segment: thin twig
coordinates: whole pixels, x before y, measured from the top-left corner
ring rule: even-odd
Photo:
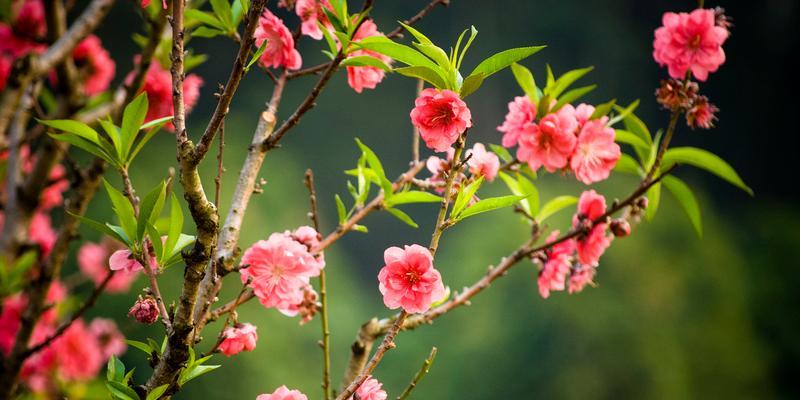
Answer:
[[[320,309],[320,315],[322,335],[321,346],[323,353],[323,376],[322,387],[325,400],[329,400],[332,396],[332,392],[330,374],[330,332],[328,320],[327,294],[326,279],[326,269],[320,269],[319,281]],[[317,203],[317,198],[315,189],[313,171],[309,168],[305,174],[305,184],[309,193],[310,210],[309,215],[316,233],[320,231]]]
[[[410,26],[424,18],[426,16],[438,5],[448,6],[450,4],[450,0],[433,0],[415,15],[407,20],[403,21],[404,24]],[[396,28],[385,36],[391,38],[401,35],[405,28],[401,25]]]
[[[436,347],[432,347],[429,356],[425,360],[422,365],[420,369],[406,388],[397,398],[397,400],[403,400],[409,397],[409,396],[423,378],[427,375],[434,360],[437,354],[438,350]]]
[[[225,126],[224,121],[220,124],[219,129],[218,154],[217,157],[217,173],[215,179],[215,197],[214,204],[219,208],[220,203],[220,199],[222,180],[222,176],[225,170],[224,165],[224,158],[225,136]]]

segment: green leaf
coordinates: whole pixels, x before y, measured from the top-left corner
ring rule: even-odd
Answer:
[[[336,37],[342,47],[342,49],[345,49],[350,50],[350,38],[346,33],[336,30],[334,31],[333,32],[334,36]]]
[[[518,186],[521,192],[514,194],[527,196],[520,202],[524,209],[527,206],[530,217],[539,212],[539,193],[535,185],[522,174],[518,174],[517,179]]]
[[[554,86],[555,82],[555,80],[553,72],[549,64],[546,64],[546,83],[545,88],[549,88]]]
[[[164,255],[165,253],[163,243],[161,239],[161,236],[157,228],[153,224],[147,223],[147,232],[155,254],[154,255],[156,258],[157,264],[163,266],[166,258]]]
[[[217,17],[222,23],[225,27],[227,32],[232,32],[235,30],[235,26],[233,26],[233,21],[232,10],[230,5],[227,0],[210,0],[211,5],[214,12]]]
[[[148,193],[141,202],[140,211],[137,221],[137,233],[136,240],[141,241],[148,224],[152,224],[159,216],[163,207],[165,199],[166,185],[164,181],[162,182]]]
[[[338,52],[337,44],[335,40],[326,26],[319,21],[318,20],[317,24],[320,29],[321,30],[330,50],[330,55],[328,56],[332,59],[334,58],[333,54]]]
[[[123,113],[122,122],[120,129],[120,137],[122,152],[119,157],[123,160],[127,159],[133,143],[145,119],[148,107],[148,101],[146,93],[142,93],[126,106]]]
[[[651,221],[655,216],[658,210],[660,202],[661,192],[661,182],[655,184],[648,190],[646,195],[648,199],[648,206],[646,212],[646,220]]]
[[[629,115],[637,108],[639,104],[639,100],[637,99],[624,109],[620,107],[615,105],[614,108],[619,114],[615,116],[608,121],[607,126],[612,126],[625,118]]]
[[[499,172],[500,177],[514,195],[522,195],[525,193],[520,186],[519,180],[515,179],[509,175],[503,172]],[[533,216],[535,213],[531,211],[530,203],[524,199],[519,203],[522,208],[528,215]],[[518,178],[525,179],[525,178],[518,174]],[[537,196],[538,199],[538,193]]]
[[[432,41],[426,36],[411,26],[404,23],[400,21],[397,22],[415,38],[419,43],[426,44],[432,44]]]
[[[171,198],[169,225],[166,242],[164,244],[164,250],[165,256],[171,255],[178,242],[181,232],[183,224],[183,212],[176,196],[173,191]]]
[[[388,72],[392,72],[392,68],[388,66],[385,62],[377,58],[369,56],[354,56],[348,58],[343,61],[340,65],[346,67],[365,67],[363,66],[371,67],[375,67]]]
[[[729,164],[719,157],[712,153],[702,149],[691,147],[675,147],[667,150],[662,161],[662,171],[668,169],[674,164],[689,164],[706,170],[714,174],[745,191],[752,196],[754,194],[751,188],[746,185],[735,171]]]
[[[99,146],[98,136],[97,132],[86,124],[79,121],[71,120],[37,120],[38,122],[46,126],[66,132],[74,134],[85,140]]]
[[[449,71],[452,69],[449,58],[447,54],[444,50],[437,46],[433,44],[418,43],[414,42],[412,44],[417,50],[431,59],[439,66],[445,71]]]
[[[367,50],[371,50],[390,57],[400,62],[410,66],[424,66],[440,73],[440,67],[430,59],[418,51],[410,47],[394,42],[383,36],[370,36],[355,43],[357,46]],[[440,76],[444,79],[444,75]]]
[[[123,379],[125,372],[125,367],[121,360],[120,360],[115,356],[112,355],[109,359],[107,363],[107,371],[106,376],[108,381],[117,382],[121,381]]]
[[[438,89],[444,89],[448,86],[445,80],[442,78],[440,73],[429,67],[423,66],[411,66],[407,67],[403,67],[395,68],[392,70],[404,76],[421,79],[429,83]]]
[[[132,389],[126,385],[119,382],[109,381],[105,383],[107,387],[111,393],[116,399],[127,400],[140,400],[138,394]]]
[[[573,205],[577,203],[578,198],[574,196],[563,195],[565,196],[559,196],[552,199],[545,204],[538,213],[535,218],[540,224],[545,220],[559,211],[565,208]]]
[[[343,202],[338,194],[335,194],[335,199],[339,224],[343,224],[345,223],[347,218],[346,215],[346,210]]]
[[[253,55],[245,68],[245,72],[249,72],[249,70],[259,59],[265,50],[268,40],[264,40]]]
[[[665,176],[662,180],[663,184],[673,195],[686,213],[699,237],[702,237],[702,222],[699,204],[694,194],[687,184],[675,177],[671,176]]]
[[[181,374],[179,381],[179,384],[182,385],[198,377],[214,370],[220,367],[220,365],[197,365],[196,367],[189,369],[185,370],[186,372]]]
[[[616,129],[615,132],[615,140],[616,142],[628,144],[636,148],[640,149],[644,151],[649,151],[650,145],[643,140],[639,136],[629,131]]]
[[[101,119],[98,121],[105,132],[109,137],[113,146],[115,158],[122,160],[122,144],[119,129],[112,121],[105,119]]]
[[[544,92],[554,98],[558,98],[564,91],[576,81],[591,71],[595,67],[586,67],[586,68],[571,70],[560,76],[553,84],[546,87]]]
[[[631,113],[623,117],[623,123],[626,130],[631,132],[641,138],[646,143],[652,146],[653,141],[650,133],[647,127],[635,114]],[[643,163],[649,151],[646,151],[636,148],[636,154]]]
[[[463,49],[459,52],[457,47],[453,57],[458,56],[458,59],[455,65],[455,70],[460,70],[464,57],[478,33],[477,29],[473,25],[470,28],[470,36],[468,40]]]
[[[489,144],[491,151],[495,153],[502,161],[507,163],[508,162],[512,161],[514,158],[509,152],[506,148],[499,145],[493,144]]]
[[[147,395],[146,400],[156,400],[160,398],[166,391],[169,387],[169,384],[165,384],[155,388]]]
[[[614,168],[614,171],[632,174],[635,175],[641,175],[642,171],[637,161],[636,161],[629,155],[623,153]]]
[[[413,191],[409,191],[396,193],[389,199],[385,201],[386,206],[390,208],[400,204],[440,202],[442,198],[429,192],[419,191]]]
[[[479,73],[468,76],[463,82],[460,91],[460,96],[462,99],[468,96],[477,90],[482,84],[486,76],[482,73]]]
[[[226,31],[226,27],[215,15],[195,9],[187,9],[185,12],[185,16],[189,19],[196,20],[205,24],[209,25],[222,31]]]
[[[367,227],[362,225],[356,224],[354,224],[351,229],[362,233],[368,233],[368,231]]]
[[[572,102],[582,97],[595,89],[598,86],[593,84],[593,85],[586,86],[568,91],[558,98],[558,102],[556,104],[551,110],[552,113],[560,109],[564,105]]]
[[[533,74],[528,68],[516,63],[512,63],[511,69],[515,79],[524,92],[534,104],[538,103],[539,98]]]
[[[193,30],[191,34],[192,37],[212,38],[218,36],[227,34],[224,31],[204,26],[200,26]]]
[[[333,8],[333,11],[341,23],[347,23],[348,19],[347,10],[347,4],[346,0],[332,0],[330,3]],[[326,6],[321,8],[326,9]]]
[[[383,190],[386,197],[390,197],[393,192],[392,187],[392,183],[386,177],[383,167],[379,159],[374,152],[357,138],[355,140],[365,156],[366,160],[370,167],[377,175],[380,181],[380,185]]]
[[[153,350],[150,345],[146,344],[146,343],[134,340],[126,340],[127,344],[136,348],[140,350],[149,356],[150,356]]]
[[[120,242],[129,246],[130,248],[133,244],[127,236],[123,234],[122,235],[116,230],[111,228],[109,224],[105,224],[71,212],[67,211],[68,214],[75,218],[79,220],[84,224],[95,230],[105,234],[112,237]]]
[[[104,179],[103,182],[109,198],[111,200],[113,209],[119,219],[121,226],[128,238],[137,238],[137,224],[133,207],[127,198]]]
[[[491,198],[483,199],[477,202],[463,211],[457,218],[459,221],[464,219],[481,213],[495,210],[511,206],[515,204],[519,201],[527,197],[523,195],[510,195],[506,196],[503,196]]]
[[[514,63],[518,62],[536,53],[546,46],[533,46],[529,47],[515,48],[503,51],[493,55],[481,62],[469,75],[474,75],[482,73],[487,77],[509,66]]]
[[[408,225],[414,228],[418,228],[418,225],[412,218],[402,211],[395,208],[387,208],[386,210],[392,215]]]
[[[472,182],[461,190],[458,194],[454,203],[453,208],[450,213],[451,217],[453,216],[458,217],[459,215],[469,203],[470,201],[482,184],[484,180],[484,176],[480,176],[478,179]]]
[[[608,102],[603,103],[595,107],[595,111],[593,113],[590,117],[590,120],[598,119],[608,114],[613,108],[617,100],[613,99]]]
[[[83,139],[78,136],[71,133],[49,133],[49,136],[54,139],[68,143],[100,158],[112,165],[118,168],[119,164],[114,156],[107,154],[103,149],[98,146]]]
[[[140,126],[142,130],[148,129],[154,127],[160,127],[164,124],[171,121],[173,118],[172,114],[168,116],[152,120]]]
[[[172,116],[167,117],[154,121],[149,122],[147,125],[153,122],[159,121],[157,124],[153,125],[137,143],[132,151],[129,156],[127,162],[129,165],[133,161],[138,154],[154,135],[168,122],[172,120]]]

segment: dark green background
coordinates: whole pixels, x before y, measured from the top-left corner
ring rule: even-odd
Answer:
[[[632,237],[616,241],[601,261],[598,286],[576,296],[558,293],[543,301],[536,291],[536,269],[529,263],[522,264],[476,299],[470,309],[461,309],[417,331],[403,334],[375,373],[393,398],[402,390],[432,346],[440,347],[435,365],[414,396],[421,399],[560,398],[796,398],[800,393],[795,374],[798,368],[797,251],[800,215],[794,198],[797,192],[796,168],[788,164],[797,157],[797,130],[789,120],[797,115],[795,61],[788,57],[797,47],[797,1],[773,0],[758,2],[724,3],[736,25],[725,47],[729,60],[701,89],[721,110],[717,129],[697,132],[681,126],[674,144],[706,147],[729,161],[757,194],[753,198],[702,172],[683,167],[676,173],[695,188],[702,206],[706,235],[698,239],[674,200],[666,196],[656,221],[639,226]],[[449,9],[437,9],[417,27],[441,44],[451,44],[460,31],[474,23],[480,33],[465,62],[467,69],[492,52],[521,45],[548,44],[548,48],[524,63],[541,77],[548,62],[557,73],[592,64],[596,69],[586,78],[600,85],[586,100],[598,103],[613,97],[624,103],[641,98],[638,113],[654,131],[665,124],[668,115],[658,110],[651,93],[666,74],[651,58],[652,33],[665,10],[687,11],[695,7],[691,1],[495,1],[453,0]],[[415,83],[398,76],[389,76],[376,90],[355,95],[340,72],[302,123],[287,136],[282,148],[270,153],[262,170],[265,193],[254,197],[244,226],[243,247],[274,232],[306,224],[307,202],[301,176],[307,166],[316,172],[325,233],[336,227],[333,193],[346,194],[344,170],[354,165],[358,153],[352,138],[358,136],[378,153],[391,177],[403,172],[410,155],[410,112]],[[258,304],[247,304],[240,317],[259,326],[258,350],[228,359],[216,356],[225,366],[189,384],[177,398],[251,398],[285,384],[319,399],[321,354],[317,347],[319,320],[304,326]],[[330,284],[334,379],[341,377],[356,328],[370,317],[390,315],[382,305],[375,278],[386,246],[428,242],[435,206],[408,207],[421,226],[417,231],[383,214],[367,218],[370,235],[350,234],[326,254]],[[524,240],[525,228],[507,211],[470,220],[446,233],[436,263],[448,285],[457,289],[470,283]],[[224,199],[228,199],[244,150],[271,89],[271,82],[255,69],[245,78],[228,119]],[[509,100],[520,93],[509,71],[495,75],[469,101],[475,124],[470,139],[498,143],[500,136],[495,127],[501,123]],[[189,118],[190,135],[197,138],[213,107],[213,90],[227,77],[235,46],[226,39],[195,39],[190,46],[211,58],[195,71],[205,78],[201,102]],[[122,72],[130,68],[131,28],[140,25],[129,1],[118,4],[100,32]],[[175,161],[171,135],[160,135],[141,156],[132,177],[141,191],[153,185]],[[123,317],[136,293],[104,297],[95,313],[116,316],[130,339],[160,338],[159,330],[135,325]],[[425,4],[424,0],[377,0],[373,14],[384,32]],[[584,189],[570,177],[546,176],[537,182],[543,198]],[[314,78],[294,81],[286,92],[280,115],[284,119],[307,92]],[[622,175],[598,186],[608,197],[623,196],[637,182]],[[142,354],[133,349],[123,358],[141,382],[150,373]],[[321,61],[322,43],[300,39],[305,66]],[[172,299],[180,289],[181,267],[171,268],[161,289]],[[231,298],[241,285],[231,275],[222,299]],[[212,188],[213,160],[207,161],[205,184]],[[111,209],[99,195],[92,209]],[[568,215],[551,223],[564,230]],[[217,326],[210,326],[206,336],[216,335]]]

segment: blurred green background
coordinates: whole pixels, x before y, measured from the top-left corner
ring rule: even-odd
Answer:
[[[796,109],[796,59],[789,56],[797,47],[797,1],[769,0],[761,2],[706,3],[725,6],[735,23],[732,35],[725,46],[729,61],[701,88],[721,110],[717,129],[708,132],[680,128],[674,143],[708,148],[729,161],[757,194],[753,198],[701,172],[682,167],[677,173],[698,191],[706,233],[699,239],[675,202],[666,196],[655,222],[639,225],[632,237],[616,241],[601,261],[596,287],[574,296],[559,292],[546,301],[537,296],[535,266],[525,262],[474,300],[472,307],[458,310],[414,332],[403,333],[375,374],[393,399],[404,388],[432,346],[439,346],[438,359],[414,396],[419,399],[558,398],[797,398],[800,394],[796,373],[800,357],[796,251],[800,228],[795,171],[787,162],[797,157],[797,129],[786,120]],[[480,33],[464,64],[470,67],[494,51],[522,45],[545,44],[549,47],[524,63],[540,76],[549,62],[557,73],[591,64],[597,68],[586,79],[600,85],[586,100],[597,103],[616,97],[621,104],[642,98],[638,113],[654,132],[666,123],[667,115],[657,109],[652,93],[666,73],[651,60],[652,33],[665,10],[688,11],[696,5],[692,1],[576,0],[498,1],[454,0],[448,9],[437,9],[417,27],[441,44],[452,43],[460,31],[474,23]],[[267,159],[262,170],[265,193],[253,197],[241,242],[243,247],[274,232],[306,224],[307,199],[301,176],[308,166],[316,172],[324,233],[335,229],[334,193],[346,194],[344,170],[354,165],[358,154],[352,138],[358,136],[378,153],[391,177],[405,170],[410,154],[410,112],[416,83],[391,75],[375,90],[355,95],[340,72],[322,95],[318,105]],[[285,384],[319,399],[321,372],[318,319],[305,326],[252,302],[242,309],[240,319],[259,325],[258,349],[223,361],[224,367],[190,383],[176,398],[251,398]],[[421,225],[417,231],[384,214],[368,217],[369,235],[352,233],[326,253],[330,284],[333,380],[342,376],[356,328],[370,317],[390,315],[382,305],[375,278],[386,246],[428,242],[435,210],[433,206],[409,207],[409,212]],[[436,262],[448,285],[455,289],[471,284],[493,263],[524,241],[526,228],[510,212],[499,212],[468,221],[446,233]],[[223,198],[226,202],[258,116],[271,92],[271,82],[255,68],[244,80],[228,118],[226,164]],[[469,102],[475,123],[470,139],[496,143],[507,102],[520,93],[509,71],[495,75]],[[190,136],[198,136],[214,106],[212,92],[227,78],[235,46],[225,39],[195,39],[190,46],[211,58],[196,70],[205,80],[200,103],[189,118]],[[140,25],[130,2],[118,3],[100,32],[123,74],[129,69],[134,48],[129,27]],[[141,191],[153,186],[175,161],[171,135],[159,136],[139,159],[132,178]],[[135,325],[124,316],[143,280],[128,295],[106,295],[93,314],[116,317],[130,339],[160,338],[159,329]],[[373,12],[380,29],[387,31],[428,3],[424,0],[378,1]],[[543,198],[584,190],[570,177],[546,176],[537,182]],[[314,78],[293,81],[284,97],[280,117],[284,119],[306,94]],[[607,197],[622,196],[637,182],[621,175],[598,187]],[[306,66],[322,61],[322,44],[305,38],[299,44]],[[142,381],[150,372],[142,353],[131,349],[122,360],[137,369],[136,379]],[[167,298],[174,298],[180,289],[181,267],[172,267],[161,286]],[[237,277],[230,276],[222,300],[232,298],[240,287]],[[200,349],[208,348],[219,327],[212,324]],[[206,186],[213,188],[213,160],[206,162]],[[97,196],[91,210],[111,210],[102,196]],[[565,229],[566,214],[551,224]]]

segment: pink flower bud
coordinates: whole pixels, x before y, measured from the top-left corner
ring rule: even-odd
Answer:
[[[130,308],[128,315],[134,317],[139,322],[145,324],[152,324],[158,320],[159,314],[157,303],[153,297],[148,295],[144,297],[140,296],[136,303]]]
[[[610,225],[610,229],[615,236],[620,238],[629,236],[631,232],[631,227],[628,221],[623,219],[618,219],[613,221],[612,221]]]

